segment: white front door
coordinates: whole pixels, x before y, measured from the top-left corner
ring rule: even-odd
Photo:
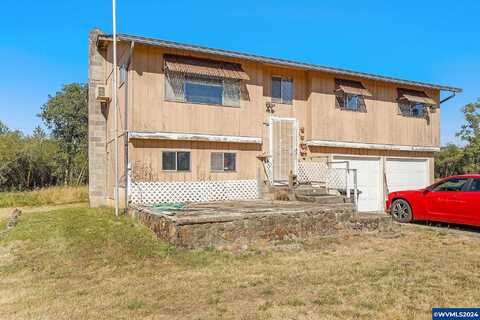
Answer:
[[[386,171],[386,179],[388,188],[388,192],[391,192],[405,190],[412,190],[424,188],[429,185],[428,164],[426,159],[400,158],[387,158],[385,167]]]
[[[334,161],[347,161],[350,169],[357,169],[357,187],[360,192],[358,198],[358,211],[363,212],[374,212],[381,211],[383,207],[381,199],[382,199],[380,160],[380,158],[370,157],[333,156]],[[340,163],[336,164],[334,162],[333,166],[345,168],[345,165]]]
[[[298,150],[297,145],[298,127],[297,120],[293,118],[286,118],[270,117],[270,153],[272,156],[272,178],[274,183],[281,184],[288,183],[290,173],[296,174],[298,157],[297,156]]]

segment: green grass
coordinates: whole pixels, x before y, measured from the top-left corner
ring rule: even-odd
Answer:
[[[2,319],[239,319],[315,319],[327,314],[330,319],[428,319],[433,306],[476,306],[480,300],[480,277],[478,273],[480,266],[479,238],[447,231],[433,232],[429,229],[406,227],[401,229],[396,237],[379,233],[352,235],[306,240],[294,248],[261,247],[239,252],[176,249],[158,240],[154,234],[131,218],[115,218],[111,209],[68,208],[52,211],[26,213],[20,217],[19,224],[8,232],[0,235],[0,312]]]
[[[59,186],[55,187],[52,187],[40,189],[32,191],[18,192],[0,192],[0,208],[13,207],[22,207],[29,206],[29,207],[46,205],[75,203],[88,201],[88,191],[86,186],[73,187],[67,186]]]

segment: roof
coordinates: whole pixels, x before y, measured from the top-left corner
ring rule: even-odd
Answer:
[[[177,49],[226,57],[242,59],[262,63],[313,71],[318,71],[330,73],[337,75],[360,77],[366,79],[376,80],[403,85],[415,86],[457,93],[462,92],[462,89],[455,87],[408,80],[362,72],[353,71],[344,69],[282,59],[262,56],[221,49],[211,48],[197,45],[185,44],[177,42],[131,35],[125,34],[117,34],[118,41],[132,41],[139,44],[155,46],[167,48]],[[100,34],[97,41],[111,41],[113,37],[109,34]]]

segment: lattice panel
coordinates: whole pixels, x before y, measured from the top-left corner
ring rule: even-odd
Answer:
[[[328,168],[327,172],[326,173],[326,184],[327,188],[332,189],[346,189],[347,187],[347,169],[341,168]]]
[[[329,169],[326,164],[322,162],[306,161],[299,161],[298,168],[297,179],[299,183],[326,183],[327,177],[327,173]]]
[[[132,182],[131,187],[130,200],[136,204],[144,204],[167,203],[177,202],[181,203],[190,202],[203,202],[233,200],[249,200],[259,198],[256,180],[225,180],[223,181],[191,181],[185,182],[181,181],[177,182]]]

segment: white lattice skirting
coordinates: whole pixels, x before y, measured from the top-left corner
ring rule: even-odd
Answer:
[[[133,203],[138,204],[172,203],[177,202],[183,203],[188,202],[203,202],[233,200],[250,200],[259,198],[256,180],[224,180],[222,181],[199,181],[177,182],[132,182],[130,190],[130,199]]]

